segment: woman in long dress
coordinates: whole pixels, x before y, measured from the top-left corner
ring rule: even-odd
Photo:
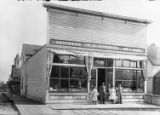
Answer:
[[[92,100],[94,104],[97,104],[98,98],[99,97],[97,97],[99,93],[98,92],[96,87],[94,87],[91,93],[92,95]]]
[[[109,95],[110,93],[109,100],[112,100],[110,101],[114,104],[116,100],[116,91],[114,87],[113,85],[109,90]]]

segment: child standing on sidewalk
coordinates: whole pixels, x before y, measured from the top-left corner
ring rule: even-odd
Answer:
[[[91,93],[92,95],[92,100],[94,104],[97,104],[98,98],[99,97],[97,97],[99,93],[98,92],[96,87],[94,87]]]

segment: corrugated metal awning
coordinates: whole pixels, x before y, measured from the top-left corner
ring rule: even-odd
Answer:
[[[102,58],[107,58],[118,59],[122,59],[135,60],[146,60],[147,58],[147,56],[143,56],[131,55],[117,54],[113,54],[99,53],[93,53],[91,54],[93,57]]]

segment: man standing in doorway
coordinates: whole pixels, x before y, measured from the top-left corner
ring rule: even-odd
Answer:
[[[100,97],[100,103],[101,103],[105,104],[106,94],[106,87],[104,81],[100,87],[99,91]]]

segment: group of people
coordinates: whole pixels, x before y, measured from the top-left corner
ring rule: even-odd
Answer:
[[[98,92],[96,87],[93,88],[91,92],[92,101],[95,105],[96,103],[97,105],[98,99],[99,96],[100,103],[105,104],[105,101],[107,97],[107,95],[105,83],[102,83],[102,84],[99,89],[99,92]],[[120,104],[122,104],[122,89],[121,85],[118,85],[118,88],[116,88],[112,85],[111,87],[109,84],[109,100],[112,101],[110,102],[114,104],[118,102]]]

